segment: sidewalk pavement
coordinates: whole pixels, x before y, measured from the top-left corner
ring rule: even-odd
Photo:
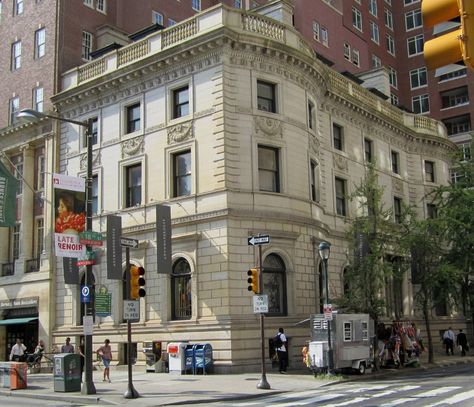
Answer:
[[[266,377],[272,389],[266,390],[257,389],[257,385],[261,378],[261,373],[232,374],[184,375],[161,373],[145,373],[145,368],[141,366],[134,367],[133,378],[133,386],[140,395],[138,399],[125,399],[124,394],[128,388],[128,379],[127,370],[122,368],[111,368],[111,377],[112,383],[102,382],[102,371],[93,371],[96,394],[92,395],[84,395],[79,392],[54,392],[53,374],[29,374],[27,378],[27,388],[18,390],[0,389],[0,396],[25,397],[55,401],[65,401],[74,405],[126,405],[143,407],[205,403],[256,398],[267,395],[287,392],[311,390],[332,383],[336,380],[367,380],[389,375],[398,376],[403,372],[464,363],[474,363],[474,356],[454,356],[436,355],[434,365],[428,365],[426,354],[421,357],[421,368],[405,368],[389,370],[385,369],[375,373],[368,373],[364,376],[352,375],[343,377],[338,375],[334,379],[320,378],[315,378],[309,370],[289,370],[288,374],[284,375],[269,371]]]

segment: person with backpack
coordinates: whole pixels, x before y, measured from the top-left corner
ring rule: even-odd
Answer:
[[[282,374],[286,374],[286,371],[288,363],[287,340],[287,339],[284,333],[284,329],[280,327],[277,334],[274,339],[275,348],[277,352],[279,363],[279,372]]]

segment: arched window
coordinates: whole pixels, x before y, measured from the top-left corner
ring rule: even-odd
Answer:
[[[287,304],[286,281],[286,267],[281,257],[275,254],[270,254],[265,259],[263,263],[263,293],[268,295],[269,311],[267,316],[281,316],[287,314]]]
[[[84,273],[81,278],[81,281],[79,289],[80,313],[80,325],[83,325],[83,318],[85,314],[86,308],[88,306],[88,315],[93,315],[93,319],[95,323],[95,313],[92,313],[92,310],[95,310],[95,278],[92,272],[91,275],[90,281],[87,282],[90,288],[90,302],[86,303],[82,302],[82,297],[81,292],[82,288],[85,284],[86,273]]]
[[[191,269],[189,263],[184,258],[180,258],[173,265],[171,278],[172,308],[172,320],[184,320],[191,319],[192,314],[191,281]]]

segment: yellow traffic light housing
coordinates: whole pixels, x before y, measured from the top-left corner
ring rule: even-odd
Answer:
[[[134,300],[138,299],[145,296],[146,292],[144,287],[145,285],[145,280],[144,276],[145,274],[145,270],[143,267],[139,267],[131,264],[130,269],[130,280],[129,299]]]
[[[254,268],[250,269],[249,269],[247,273],[248,277],[247,281],[249,285],[248,287],[248,291],[252,291],[256,294],[259,294],[259,274],[258,269]]]
[[[432,39],[424,43],[424,57],[428,69],[433,69],[463,60],[466,65],[474,69],[474,1],[470,0],[422,0],[422,8],[423,22],[425,27],[431,27],[442,22],[446,22],[459,17],[461,22],[461,27],[448,33]]]

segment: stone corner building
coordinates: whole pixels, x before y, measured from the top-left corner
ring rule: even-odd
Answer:
[[[317,246],[323,239],[333,244],[329,264],[331,297],[342,293],[342,276],[346,263],[344,233],[346,218],[356,214],[346,197],[364,175],[364,161],[375,158],[380,181],[385,187],[385,205],[397,207],[402,201],[417,205],[424,215],[428,205],[422,200],[427,190],[449,179],[448,158],[455,147],[447,138],[444,127],[432,119],[405,113],[317,61],[310,47],[291,26],[292,7],[287,1],[275,2],[252,13],[220,5],[70,71],[63,76],[63,90],[52,99],[61,116],[73,119],[96,119],[96,137],[93,148],[94,230],[105,233],[105,216],[111,212],[122,216],[123,235],[140,240],[140,247],[131,252],[131,262],[146,268],[147,296],[141,300],[141,321],[133,325],[133,339],[140,354],[143,341],[160,340],[164,342],[187,341],[212,344],[217,371],[258,370],[260,347],[258,317],[253,313],[252,296],[247,290],[246,271],[257,263],[257,250],[247,244],[247,237],[261,233],[270,235],[270,244],[263,246],[264,291],[269,297],[270,311],[266,320],[266,338],[271,337],[281,325],[290,336],[290,361],[297,365],[301,347],[309,337],[308,324],[297,324],[319,309],[322,290]],[[105,285],[113,296],[112,316],[95,318],[94,343],[110,338],[119,361],[124,364],[126,351],[126,327],[122,312],[122,299],[126,296],[122,282],[107,280],[105,259],[93,269],[96,290]],[[54,332],[58,343],[66,336],[82,335],[82,312],[79,286],[64,285],[62,262],[58,260],[56,328]],[[60,172],[85,177],[86,148],[81,128],[65,124],[61,125]],[[172,216],[172,275],[157,274],[155,219],[155,203],[170,205]],[[408,275],[396,289],[402,299],[393,303],[406,318],[414,318],[413,291]]]

